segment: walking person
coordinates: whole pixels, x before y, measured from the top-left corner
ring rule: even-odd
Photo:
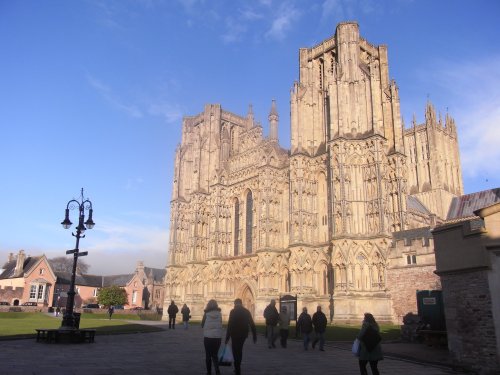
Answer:
[[[173,300],[172,299],[171,303],[168,308],[167,311],[169,318],[169,329],[175,329],[175,325],[176,315],[177,314],[179,310],[177,306]]]
[[[186,303],[185,302],[181,310],[183,324],[185,329],[187,330],[188,328],[190,316],[190,310]]]
[[[314,326],[315,337],[312,343],[312,348],[314,349],[317,342],[319,341],[319,350],[324,352],[325,334],[327,323],[327,319],[326,315],[322,311],[321,306],[317,306],[317,311],[313,315],[312,320],[313,328]]]
[[[381,344],[380,330],[378,325],[373,315],[369,313],[365,313],[361,329],[357,337],[360,341],[359,360],[360,375],[367,375],[368,373],[366,367],[367,363],[369,362],[371,369],[373,375],[379,375],[378,367],[378,361],[383,359]]]
[[[218,351],[221,345],[222,331],[222,318],[221,311],[216,301],[212,299],[207,303],[202,320],[201,325],[203,329],[204,335],[205,359],[206,363],[207,374],[211,374],[212,362],[213,362],[216,375],[220,375],[220,371],[218,363]],[[183,310],[185,306],[189,310],[184,303]]]
[[[289,333],[290,316],[288,312],[287,311],[287,307],[283,306],[279,315],[280,337],[280,343],[282,348],[286,348],[287,346],[287,340]]]
[[[268,348],[275,348],[275,341],[277,337],[277,326],[279,319],[279,315],[278,311],[276,307],[276,303],[274,299],[272,299],[269,304],[265,309],[263,315],[265,319],[268,344]]]
[[[252,332],[254,344],[257,340],[256,328],[250,312],[242,306],[242,300],[238,298],[234,302],[234,306],[229,315],[226,337],[225,342],[227,344],[230,338],[232,342],[232,348],[234,359],[235,375],[241,375],[241,364],[243,353],[243,346],[250,329]]]
[[[113,306],[109,306],[108,311],[109,319],[110,321],[114,312],[114,308]]]
[[[304,307],[302,312],[299,317],[297,323],[297,330],[302,334],[303,338],[303,340],[304,350],[308,350],[308,347],[310,339],[310,335],[313,329],[311,316],[307,313],[307,309],[308,308]]]

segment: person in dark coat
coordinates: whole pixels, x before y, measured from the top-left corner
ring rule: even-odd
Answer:
[[[319,350],[324,352],[324,347],[325,337],[324,337],[327,325],[327,319],[326,315],[322,311],[321,306],[317,306],[317,311],[313,314],[312,321],[314,328],[315,333],[315,337],[312,343],[312,348],[314,349],[317,342],[319,341]]]
[[[245,341],[248,336],[249,328],[252,332],[253,338],[253,342],[256,343],[257,339],[256,328],[250,312],[242,306],[242,300],[238,298],[234,302],[234,309],[231,310],[229,317],[225,342],[227,344],[230,338],[232,342],[232,348],[234,360],[235,374],[240,375],[241,373],[242,350]]]
[[[172,300],[170,305],[168,308],[167,312],[169,316],[169,329],[175,329],[175,325],[176,315],[177,314],[179,310],[177,306],[173,300]]]
[[[313,329],[312,321],[311,316],[307,313],[307,309],[308,308],[304,307],[302,312],[299,317],[297,321],[297,330],[302,334],[303,338],[303,340],[304,350],[308,350],[308,347],[310,339],[310,335]]]
[[[357,337],[360,341],[359,360],[360,375],[368,375],[366,366],[369,361],[373,375],[379,375],[378,367],[378,361],[383,359],[382,349],[380,342],[381,340],[379,327],[373,315],[369,313],[365,313],[361,329]]]
[[[280,341],[282,349],[287,347],[287,340],[289,335],[290,315],[287,311],[287,307],[282,305],[281,310],[281,311],[279,315],[280,337]]]
[[[266,328],[268,343],[268,348],[275,348],[275,341],[278,334],[277,329],[277,325],[279,321],[279,313],[276,307],[276,303],[274,299],[272,299],[269,304],[265,309],[263,315],[265,319],[266,324]]]
[[[184,323],[184,327],[187,331],[188,327],[188,323],[191,316],[190,315],[190,310],[186,303],[185,303],[182,308],[181,310],[183,325]]]
[[[109,306],[108,311],[109,318],[111,321],[112,316],[114,312],[114,308],[113,306]]]

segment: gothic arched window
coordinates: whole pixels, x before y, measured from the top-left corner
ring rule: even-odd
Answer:
[[[253,200],[252,193],[253,192],[249,191],[246,198],[246,241],[245,252],[248,254],[252,253],[252,249],[253,215]]]
[[[234,209],[234,239],[233,237],[234,242],[234,246],[233,248],[234,252],[234,256],[238,255],[239,253],[239,236],[240,224],[239,219],[240,221],[239,207],[239,203],[238,199],[235,200]]]

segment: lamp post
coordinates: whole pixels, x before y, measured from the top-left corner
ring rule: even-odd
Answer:
[[[89,199],[85,199],[83,193],[83,189],[82,187],[80,201],[73,199],[68,202],[65,212],[65,218],[61,223],[64,229],[68,229],[72,224],[69,218],[69,210],[78,209],[79,214],[78,221],[78,225],[76,228],[76,233],[71,233],[76,239],[75,249],[66,251],[66,254],[73,254],[73,263],[70,287],[67,300],[66,308],[60,329],[63,330],[72,330],[76,329],[75,325],[74,308],[75,286],[75,281],[78,256],[86,256],[88,252],[79,252],[79,243],[80,239],[85,237],[84,233],[86,229],[92,229],[95,224],[92,218],[93,211],[92,207],[92,203]],[[85,222],[85,210],[88,210],[88,218]]]

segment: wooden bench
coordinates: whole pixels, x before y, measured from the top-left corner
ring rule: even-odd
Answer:
[[[86,341],[90,343],[94,343],[94,341],[96,330],[94,329],[81,329],[79,331],[82,342],[86,342]]]
[[[37,342],[42,341],[49,343],[54,342],[54,343],[58,342],[59,330],[57,329],[36,329],[37,335],[36,340]]]
[[[84,343],[82,342],[94,343],[96,330],[92,329],[67,330],[61,331],[58,329],[36,329],[37,334],[36,339],[37,342],[41,342],[40,341],[48,343],[54,342],[55,343],[61,342]]]

